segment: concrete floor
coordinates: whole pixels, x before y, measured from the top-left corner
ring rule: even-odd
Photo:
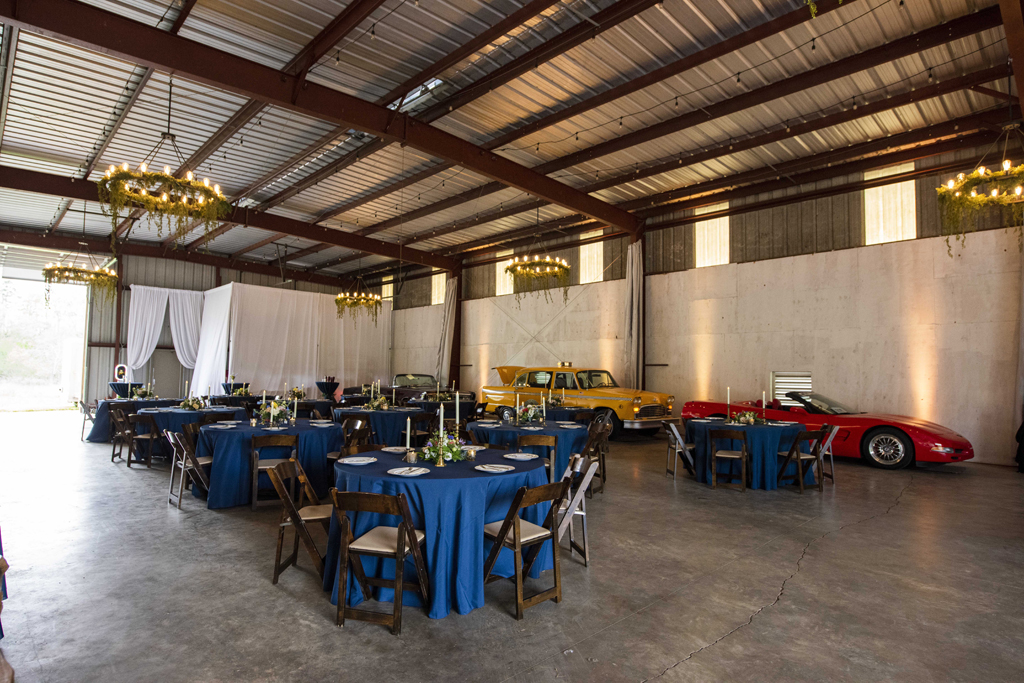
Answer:
[[[167,469],[140,470],[109,464],[109,447],[78,442],[79,421],[73,413],[0,414],[0,523],[11,568],[1,645],[21,683],[75,681],[646,681],[775,680],[796,681],[1021,681],[1024,674],[1024,477],[1009,469],[978,465],[889,473],[846,462],[838,467],[839,486],[823,493],[713,491],[683,476],[675,483],[663,474],[664,440],[613,444],[608,491],[591,504],[593,560],[589,570],[563,554],[564,601],[528,609],[524,622],[513,619],[513,592],[504,582],[488,586],[485,608],[435,621],[407,608],[401,638],[370,624],[351,622],[342,630],[333,625],[333,611],[306,556],[273,587],[271,579],[277,509],[212,511],[190,498],[181,512],[165,504]]]

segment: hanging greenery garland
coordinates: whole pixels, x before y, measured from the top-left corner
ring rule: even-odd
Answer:
[[[993,171],[981,165],[969,174],[961,173],[937,189],[942,228],[952,255],[949,239],[952,235],[957,242],[963,242],[966,236],[965,221],[969,214],[976,214],[990,207],[1008,207],[1011,213],[1012,225],[1016,226],[1019,247],[1024,248],[1024,164],[1014,167],[1008,159],[1002,162],[1002,170]]]
[[[816,17],[818,12],[817,4],[812,0],[805,0],[805,3],[809,8],[812,19]],[[839,0],[838,4],[840,5],[842,4],[842,0]]]
[[[168,166],[161,172],[149,171],[144,163],[136,170],[131,170],[126,162],[121,167],[110,166],[104,177],[97,181],[99,195],[105,213],[111,217],[113,233],[132,209],[143,208],[153,218],[161,237],[166,229],[169,237],[179,238],[193,231],[200,223],[205,233],[217,226],[221,219],[230,212],[231,206],[224,198],[218,185],[210,186],[209,179],[197,181],[190,170],[183,179],[172,175]]]
[[[361,310],[365,310],[372,319],[376,327],[378,318],[382,305],[382,300],[380,295],[376,295],[356,292],[350,293],[339,293],[336,297],[337,316],[340,320],[346,312],[351,310],[353,314],[353,320],[357,322],[357,318],[356,314]]]
[[[50,290],[50,285],[54,283],[63,284],[68,283],[88,285],[95,296],[107,302],[113,301],[116,295],[118,280],[116,272],[107,268],[98,267],[92,270],[79,267],[48,263],[43,269],[43,276],[46,284],[45,295],[46,304],[49,304]]]
[[[564,259],[552,258],[548,256],[542,258],[536,254],[532,259],[527,256],[521,260],[517,256],[505,269],[505,273],[512,277],[517,306],[526,293],[543,292],[547,302],[552,303],[550,290],[555,287],[562,287],[563,303],[568,303],[568,294],[570,283],[570,267]]]

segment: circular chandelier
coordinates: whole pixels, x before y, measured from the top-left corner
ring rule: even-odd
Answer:
[[[964,221],[968,214],[977,213],[992,206],[1007,207],[1012,211],[1012,225],[1021,226],[1024,215],[1024,164],[1015,167],[1009,159],[1003,159],[1000,170],[992,170],[980,165],[969,173],[960,173],[944,185],[937,188],[943,231],[948,237],[953,234],[958,241],[965,238]],[[1023,235],[1018,227],[1018,238]]]
[[[208,177],[199,182],[191,170],[186,170],[184,179],[172,174],[170,166],[164,166],[162,172],[149,170],[148,166],[166,142],[184,169],[186,163],[185,158],[176,143],[176,136],[171,133],[171,113],[173,94],[173,79],[170,80],[168,93],[167,130],[161,133],[161,138],[136,169],[131,169],[126,161],[120,166],[110,166],[102,178],[97,181],[99,198],[105,207],[103,211],[111,217],[113,241],[119,226],[130,211],[141,207],[153,218],[160,237],[166,228],[172,238],[179,239],[201,226],[207,232],[217,226],[219,220],[230,212],[231,206],[224,198],[219,185],[210,183]]]
[[[337,318],[342,318],[346,312],[351,310],[353,314],[353,320],[355,320],[355,314],[364,309],[372,318],[376,326],[379,313],[382,307],[382,300],[381,296],[357,291],[358,292],[350,292],[340,293],[336,295]]]
[[[108,268],[97,266],[92,269],[58,263],[48,263],[43,269],[43,275],[46,286],[46,299],[49,303],[50,285],[54,283],[63,284],[67,283],[82,284],[89,286],[93,293],[108,301],[113,300],[116,293],[118,278],[116,272]]]
[[[555,258],[547,256],[534,255],[532,258],[528,256],[514,258],[504,269],[506,274],[512,277],[517,303],[524,293],[544,291],[546,300],[551,301],[549,290],[554,287],[561,287],[563,291],[563,301],[567,303],[571,268],[565,259]]]

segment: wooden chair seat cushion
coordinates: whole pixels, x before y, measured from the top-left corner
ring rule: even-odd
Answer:
[[[319,505],[308,505],[301,508],[298,512],[300,518],[306,522],[317,522],[331,519],[333,512],[333,504],[323,504]],[[284,524],[291,523],[287,519]]]
[[[161,434],[152,433],[136,434],[132,437],[136,439],[147,440],[155,439],[161,437]]]
[[[520,520],[521,540],[524,544],[540,538],[550,536],[550,531],[540,526],[525,520]],[[505,520],[501,520],[484,525],[484,531],[485,535],[493,538],[497,537]],[[505,541],[506,545],[510,545],[514,544],[513,534],[510,532],[507,536]]]
[[[805,453],[801,451],[796,454],[798,458],[803,461],[816,460],[816,456],[812,453]],[[777,455],[781,458],[785,458],[789,456],[789,451],[780,451]]]
[[[358,552],[389,553],[393,555],[396,551],[399,531],[397,527],[378,526],[353,541],[349,547]],[[422,543],[425,538],[425,532],[418,530],[414,531],[418,543]]]
[[[266,471],[274,468],[277,464],[287,462],[290,460],[288,459],[260,459],[258,462],[258,471]]]
[[[714,453],[715,457],[721,458],[734,459],[742,459],[743,455],[742,451],[723,450],[719,450]]]
[[[330,452],[326,454],[326,459],[329,460],[336,460],[340,459],[342,453],[338,452]]]
[[[208,465],[212,465],[213,460],[213,456],[202,456],[195,458],[199,465],[203,466]]]

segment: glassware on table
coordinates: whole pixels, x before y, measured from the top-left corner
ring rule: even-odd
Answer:
[[[416,463],[418,460],[418,455],[415,449],[411,448],[407,450],[406,454],[402,460],[408,463]]]

